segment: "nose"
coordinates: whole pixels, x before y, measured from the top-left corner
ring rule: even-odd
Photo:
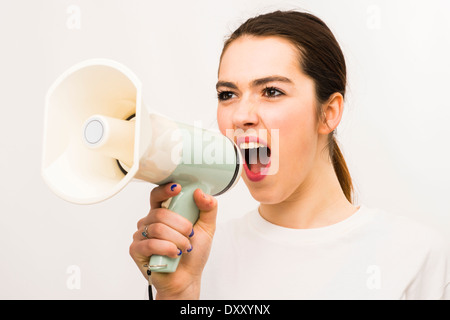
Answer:
[[[233,124],[235,128],[240,128],[245,130],[254,127],[258,125],[259,121],[258,109],[256,102],[248,98],[242,99],[234,110],[233,115]]]

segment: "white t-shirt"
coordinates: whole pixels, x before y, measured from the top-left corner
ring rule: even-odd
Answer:
[[[336,224],[321,228],[309,229],[293,229],[281,227],[270,223],[260,216],[256,208],[241,218],[229,221],[217,227],[210,256],[202,277],[201,299],[450,299],[450,266],[448,244],[438,233],[407,218],[386,213],[380,210],[361,206],[359,210],[348,218]]]

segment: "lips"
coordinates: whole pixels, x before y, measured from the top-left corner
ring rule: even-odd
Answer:
[[[247,136],[243,137],[237,137],[237,144],[241,151],[242,155],[245,160],[244,165],[244,169],[249,180],[256,182],[261,180],[266,177],[270,167],[271,161],[270,159],[271,153],[270,147],[268,146],[266,141],[256,136]]]

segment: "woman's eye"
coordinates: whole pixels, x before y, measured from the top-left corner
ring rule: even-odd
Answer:
[[[268,98],[280,96],[284,94],[284,93],[277,89],[273,87],[268,87],[263,90],[263,95],[266,97],[270,97]]]
[[[230,99],[234,97],[232,96],[236,96],[235,95],[233,92],[229,91],[221,91],[223,92],[218,92],[218,99],[221,101],[225,101]]]

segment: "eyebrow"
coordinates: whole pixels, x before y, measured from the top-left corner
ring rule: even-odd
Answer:
[[[293,84],[293,81],[286,77],[282,76],[269,76],[262,78],[256,79],[251,82],[251,86],[254,87],[260,86],[271,82],[282,82],[286,83]],[[232,82],[226,81],[218,81],[216,85],[216,90],[220,87],[227,87],[233,89],[238,89],[237,85]]]

